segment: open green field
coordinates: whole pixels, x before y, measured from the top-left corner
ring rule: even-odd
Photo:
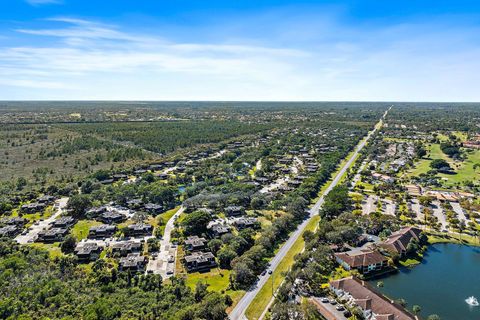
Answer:
[[[205,272],[201,273],[199,272],[189,273],[186,279],[186,285],[195,290],[196,283],[201,282],[208,285],[208,289],[211,291],[219,292],[227,290],[229,283],[230,270],[226,270],[218,268],[209,270],[209,272]]]
[[[480,164],[480,150],[476,150],[468,153],[467,159],[459,164],[458,168],[455,169],[456,173],[455,175],[439,174],[440,177],[447,179],[445,182],[448,186],[459,184],[466,181],[471,181],[476,182],[480,181],[480,169],[474,169],[474,164]]]
[[[451,159],[441,151],[439,144],[433,144],[428,146],[429,153],[429,157],[421,160],[416,163],[415,167],[408,172],[406,176],[410,177],[417,176],[427,172],[431,169],[430,164],[433,159],[445,159],[451,166],[455,170],[456,174],[445,174],[441,173],[437,175],[442,178],[446,186],[453,186],[468,181],[480,181],[480,169],[474,169],[474,164],[480,164],[480,150],[467,151],[468,158],[462,162],[455,161]]]

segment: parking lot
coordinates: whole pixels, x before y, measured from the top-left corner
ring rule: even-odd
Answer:
[[[314,297],[313,299],[312,297],[312,301],[317,307],[317,308],[322,315],[323,316],[328,320],[345,320],[349,319],[344,315],[344,310],[341,311],[337,310],[338,304],[338,303],[333,304],[329,302],[321,302],[323,301],[321,300],[325,298]]]

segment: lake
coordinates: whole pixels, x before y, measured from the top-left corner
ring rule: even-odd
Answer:
[[[469,306],[464,300],[473,295],[480,301],[480,248],[451,244],[436,244],[429,247],[421,264],[409,269],[403,267],[400,272],[370,281],[373,286],[379,281],[384,281],[384,286],[378,289],[390,298],[397,299],[402,298],[407,301],[409,310],[414,305],[419,305],[422,310],[420,314],[424,319],[431,314],[438,314],[442,320],[475,320],[480,319],[480,307]]]

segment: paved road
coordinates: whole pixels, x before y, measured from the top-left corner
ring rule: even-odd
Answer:
[[[279,250],[275,256],[270,262],[270,270],[275,270],[286,254],[291,248],[297,239],[302,235],[305,228],[312,218],[319,213],[319,211],[324,202],[324,198],[340,181],[343,176],[354,162],[358,154],[363,148],[371,137],[381,125],[382,121],[386,116],[389,110],[387,110],[380,121],[375,127],[357,146],[353,154],[337,174],[331,183],[320,198],[309,211],[310,214],[308,218],[298,226],[296,231],[292,233],[290,237]],[[246,310],[261,288],[266,284],[270,277],[268,273],[266,275],[260,276],[256,286],[245,294],[235,307],[230,314],[230,319],[234,320],[241,319],[246,319],[245,314],[244,316]]]
[[[50,224],[60,216],[66,206],[68,201],[68,197],[64,197],[56,201],[56,204],[58,204],[58,208],[56,212],[51,216],[43,221],[39,221],[39,223],[31,226],[31,230],[25,235],[19,235],[14,239],[20,244],[24,244],[35,241],[39,232],[49,227]]]

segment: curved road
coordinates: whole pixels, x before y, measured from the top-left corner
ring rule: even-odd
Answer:
[[[324,198],[340,181],[343,176],[354,162],[358,154],[363,148],[374,133],[381,127],[382,123],[390,109],[388,109],[384,114],[373,130],[369,132],[365,139],[363,139],[357,146],[353,154],[336,175],[334,179],[319,199],[309,211],[309,217],[298,226],[297,229],[283,245],[277,253],[274,258],[271,259],[270,264],[270,270],[274,271],[298,238],[302,235],[306,226],[310,221],[312,217],[318,214],[320,209],[324,202]],[[264,276],[260,276],[256,286],[245,294],[232,311],[229,316],[231,320],[243,319],[247,319],[245,316],[245,312],[248,307],[262,287],[266,284],[270,277],[270,276],[267,272]]]

